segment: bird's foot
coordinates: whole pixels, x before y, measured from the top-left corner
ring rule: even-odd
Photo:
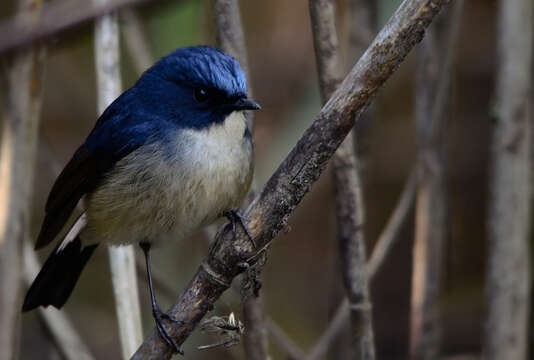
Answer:
[[[232,225],[232,230],[235,235],[236,231],[236,223],[239,222],[247,236],[251,242],[254,248],[256,249],[256,244],[246,224],[244,216],[237,210],[231,210],[223,213],[224,216],[228,218]]]
[[[162,338],[173,351],[181,355],[184,355],[184,353],[180,347],[176,343],[172,338],[166,328],[163,322],[165,320],[176,323],[180,321],[171,316],[166,313],[162,312],[158,307],[153,308],[153,309],[153,314],[156,324],[157,329],[159,334]]]

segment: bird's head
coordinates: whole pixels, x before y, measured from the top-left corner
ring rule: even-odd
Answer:
[[[226,117],[234,111],[253,110],[261,109],[258,104],[247,98],[246,78],[237,61],[231,56],[218,49],[207,46],[197,46],[178,49],[160,60],[143,75],[137,84],[151,97],[150,101],[158,103],[159,110],[172,113],[172,118],[182,126],[199,128],[207,127],[214,123],[223,122]]]

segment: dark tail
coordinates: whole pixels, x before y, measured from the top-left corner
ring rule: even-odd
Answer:
[[[58,309],[62,307],[69,297],[84,267],[98,244],[87,246],[82,249],[81,239],[78,237],[68,244],[60,251],[54,250],[47,259],[39,273],[27,292],[22,309],[23,312],[29,311],[39,306],[45,306],[52,305]]]

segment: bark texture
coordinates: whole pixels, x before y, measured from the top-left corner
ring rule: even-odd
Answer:
[[[321,174],[328,161],[352,128],[356,120],[370,103],[372,97],[397,68],[415,44],[421,40],[427,27],[443,5],[444,0],[405,0],[349,74],[322,109],[314,122],[305,132],[293,149],[252,202],[245,213],[248,226],[257,246],[256,250],[239,227],[235,237],[230,226],[224,227],[219,233],[207,259],[203,263],[175,304],[169,310],[169,314],[179,320],[169,330],[176,343],[182,344],[205,314],[213,308],[215,302],[229,287],[234,277],[244,271],[244,262],[254,265],[259,253],[269,245],[273,238],[285,229],[290,215]],[[170,350],[154,330],[131,359],[168,359],[172,355]]]
[[[532,77],[531,68],[533,35],[532,14],[532,0],[500,0],[498,12],[498,61],[496,91],[498,103],[492,150],[492,164],[488,226],[489,254],[487,269],[487,317],[483,349],[484,358],[489,360],[498,359],[528,359],[528,328],[531,276],[529,237],[531,217],[531,182],[530,161],[531,149],[529,95]]]
[[[30,219],[30,209],[37,141],[37,134],[41,103],[41,90],[45,51],[43,47],[31,47],[14,53],[7,67],[7,91],[4,107],[2,137],[0,156],[0,359],[18,359],[19,348],[22,284],[22,242],[28,235]],[[23,0],[18,2],[18,11],[27,13],[26,22],[31,23],[39,19],[41,2],[36,0]]]

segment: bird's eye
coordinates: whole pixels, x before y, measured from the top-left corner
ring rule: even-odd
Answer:
[[[195,88],[193,95],[196,101],[199,102],[203,102],[207,101],[210,97],[210,94],[206,89],[202,88],[197,88],[196,90]]]

